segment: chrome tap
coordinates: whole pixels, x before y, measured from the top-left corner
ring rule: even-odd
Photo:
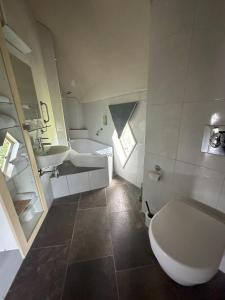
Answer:
[[[44,150],[44,146],[51,145],[51,143],[44,143],[43,140],[47,140],[50,138],[38,137],[40,138],[36,138],[37,148],[42,150],[43,152]]]
[[[102,128],[101,128],[97,130],[96,135],[97,136],[99,136],[100,132],[104,129]]]

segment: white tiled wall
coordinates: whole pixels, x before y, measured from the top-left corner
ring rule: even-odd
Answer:
[[[225,157],[201,153],[201,145],[204,126],[208,124],[215,125],[225,125],[225,0],[219,0],[153,0],[151,9],[150,58],[149,85],[150,93],[147,110],[147,117],[144,182],[143,199],[148,201],[153,212],[157,211],[167,202],[173,198],[183,198],[190,197],[217,209],[225,213]],[[158,182],[150,181],[147,174],[157,164],[161,166],[163,173],[162,179]]]
[[[149,113],[149,123],[148,142],[146,146],[147,150],[152,153],[156,153],[159,155],[167,157],[174,159],[176,158],[179,133],[179,129],[181,110],[181,104],[176,104],[151,105],[151,109]]]

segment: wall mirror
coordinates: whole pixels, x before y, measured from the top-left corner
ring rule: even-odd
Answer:
[[[24,112],[25,118],[27,121],[31,121],[36,120],[41,118],[37,96],[34,83],[31,67],[27,64],[25,63],[14,55],[10,54],[11,61],[19,92]]]
[[[44,210],[43,204],[34,174],[24,137],[22,128],[20,126],[18,116],[14,102],[5,67],[2,55],[0,54],[0,174],[3,175],[15,209],[14,213],[18,218],[25,237],[28,241],[40,219]],[[37,99],[34,87],[31,71],[29,67],[14,57],[13,61],[17,74],[20,92],[22,95],[23,103],[27,105],[37,106]],[[33,117],[37,118],[41,115],[36,108],[29,113],[29,118]],[[0,252],[2,246],[0,241]],[[20,79],[18,76],[20,73]]]

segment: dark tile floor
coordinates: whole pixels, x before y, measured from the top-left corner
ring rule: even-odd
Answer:
[[[225,275],[220,272],[208,283],[193,287],[182,287],[171,280],[161,269],[151,250],[147,230],[144,224],[143,216],[139,211],[139,189],[117,177],[113,181],[109,188],[67,197],[55,200],[33,245],[22,265],[6,299],[11,300],[87,300],[105,300],[118,299],[123,300],[127,299],[132,300],[147,299],[151,300],[174,299],[186,300],[190,299],[205,300],[225,300]]]

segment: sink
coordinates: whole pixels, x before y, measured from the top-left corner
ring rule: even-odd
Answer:
[[[67,156],[70,150],[70,146],[56,145],[54,146],[46,147],[45,149],[41,151],[37,151],[35,154],[37,163],[39,168],[41,169],[51,167],[55,167],[63,163],[63,162]]]

